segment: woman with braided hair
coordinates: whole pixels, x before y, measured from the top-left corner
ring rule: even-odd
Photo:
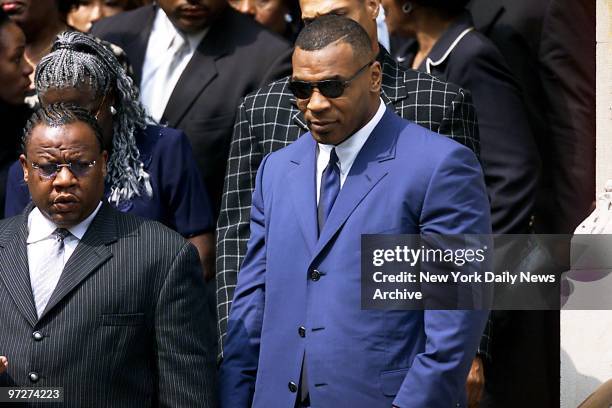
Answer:
[[[72,102],[87,109],[95,115],[103,131],[105,148],[110,152],[105,195],[110,203],[121,211],[160,221],[189,239],[198,249],[207,277],[213,277],[213,221],[210,203],[186,136],[179,130],[152,125],[139,101],[136,88],[110,49],[93,37],[76,31],[60,33],[50,53],[41,60],[36,70],[35,85],[41,104],[46,105],[59,102]],[[20,166],[16,163],[11,168],[7,185],[6,215],[11,216],[21,212],[30,199]]]

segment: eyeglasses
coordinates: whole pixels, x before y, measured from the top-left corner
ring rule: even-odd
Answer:
[[[311,97],[315,87],[324,96],[328,98],[337,98],[341,96],[349,85],[354,80],[367,68],[373,64],[374,60],[361,67],[353,76],[345,80],[337,79],[332,79],[312,82],[291,80],[288,85],[290,90],[297,99],[307,99]]]
[[[83,161],[71,162],[63,164],[52,163],[46,164],[39,164],[31,161],[32,168],[36,169],[39,173],[39,174],[43,179],[50,180],[55,178],[58,172],[60,172],[62,167],[67,167],[75,177],[79,178],[84,176],[88,173],[90,169],[94,167],[96,163],[95,159],[94,161]]]

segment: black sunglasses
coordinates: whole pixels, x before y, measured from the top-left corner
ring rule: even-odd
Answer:
[[[328,98],[339,98],[344,92],[345,88],[347,88],[353,80],[357,78],[365,69],[372,65],[375,61],[373,60],[362,67],[351,77],[345,80],[337,79],[333,79],[311,82],[295,80],[291,80],[288,85],[290,90],[297,99],[307,99],[311,97],[315,87],[324,96]]]

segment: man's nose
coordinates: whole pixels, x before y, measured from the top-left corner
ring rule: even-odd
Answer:
[[[56,187],[63,187],[63,188],[71,186],[75,184],[77,180],[74,175],[68,167],[61,167],[57,173],[52,184]]]
[[[309,100],[307,105],[307,109],[311,111],[316,112],[322,111],[327,109],[330,107],[330,103],[329,99],[320,93],[318,89],[315,88]]]

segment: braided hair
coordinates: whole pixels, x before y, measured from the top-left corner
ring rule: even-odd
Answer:
[[[101,152],[103,148],[103,144],[102,129],[94,116],[87,110],[74,104],[68,103],[55,103],[40,108],[35,111],[27,122],[21,142],[23,151],[26,152],[26,146],[34,128],[39,125],[44,125],[50,127],[59,127],[78,122],[82,122],[86,124],[93,130],[100,147]]]
[[[59,35],[50,53],[41,60],[37,67],[35,75],[35,87],[40,98],[49,89],[81,88],[88,85],[96,94],[97,99],[113,91],[116,98],[115,108],[117,112],[113,119],[113,130],[112,153],[108,163],[107,183],[110,187],[109,201],[115,205],[143,194],[149,198],[153,197],[149,176],[145,170],[136,144],[135,133],[145,128],[149,119],[138,99],[137,90],[110,48],[95,37],[75,31],[68,31]]]

